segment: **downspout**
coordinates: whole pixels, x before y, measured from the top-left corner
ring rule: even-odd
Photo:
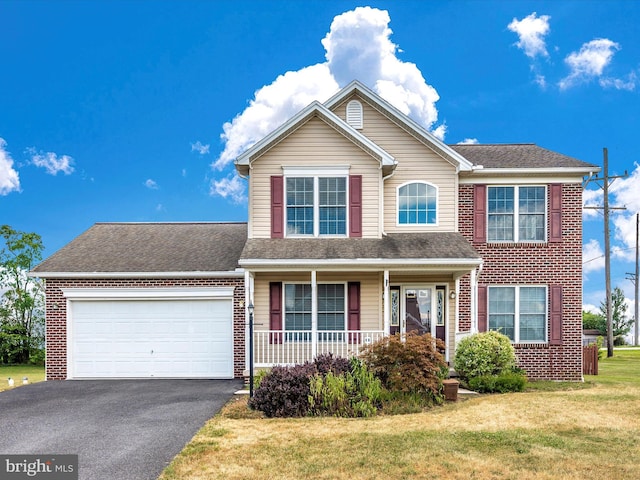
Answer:
[[[394,168],[391,173],[386,176],[382,177],[381,183],[382,188],[380,189],[381,193],[380,199],[380,203],[379,207],[382,214],[381,216],[382,220],[380,231],[383,237],[387,235],[384,229],[384,182],[395,174],[395,168],[397,165],[397,160],[394,165]],[[382,170],[382,161],[379,169]]]

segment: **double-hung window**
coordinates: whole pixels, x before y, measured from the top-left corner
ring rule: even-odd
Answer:
[[[412,182],[399,186],[397,192],[398,218],[398,225],[435,225],[437,222],[437,188],[432,184],[425,182]]]
[[[488,288],[488,329],[498,331],[509,337],[514,342],[546,342],[547,322],[547,289],[543,286],[496,286]]]
[[[347,176],[293,176],[286,178],[286,232],[288,236],[345,236],[347,232]]]
[[[344,334],[340,333],[346,329],[346,287],[345,283],[333,284],[323,284],[317,284],[317,322],[318,340],[327,341],[344,340]],[[312,329],[312,293],[310,284],[285,284],[284,291],[284,324],[285,330],[299,332],[286,336],[290,340],[310,340],[310,333]]]
[[[542,186],[489,186],[488,191],[488,227],[487,231],[488,241],[499,242],[541,242],[546,240],[546,188]]]

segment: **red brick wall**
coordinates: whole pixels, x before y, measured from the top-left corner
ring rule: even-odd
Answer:
[[[245,294],[243,278],[205,278],[201,279],[52,279],[47,279],[45,283],[46,305],[46,380],[62,380],[67,378],[67,351],[66,324],[67,320],[66,301],[61,289],[72,288],[140,288],[195,287],[234,287],[233,312],[234,362],[234,377],[242,379],[245,366],[245,331],[244,302]]]
[[[557,243],[520,243],[516,244],[474,243],[474,247],[484,259],[483,269],[478,279],[479,284],[496,285],[504,284],[513,285],[562,285],[563,302],[562,345],[534,344],[515,344],[519,366],[533,379],[582,380],[582,349],[581,345],[582,325],[582,184],[562,184],[562,241]],[[473,243],[473,185],[459,185],[459,218],[460,232]],[[461,297],[459,331],[469,331],[471,326],[469,302],[463,302]],[[460,295],[469,290],[469,275],[461,278]]]

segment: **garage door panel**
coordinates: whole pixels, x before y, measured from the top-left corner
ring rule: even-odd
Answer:
[[[203,300],[127,300],[71,301],[71,378],[141,378],[146,377],[187,378],[232,378],[233,372],[232,301],[227,299]]]

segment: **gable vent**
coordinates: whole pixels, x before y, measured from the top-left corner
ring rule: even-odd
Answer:
[[[363,115],[362,104],[356,100],[352,100],[347,104],[346,113],[346,120],[348,124],[354,128],[359,129],[363,129]]]

